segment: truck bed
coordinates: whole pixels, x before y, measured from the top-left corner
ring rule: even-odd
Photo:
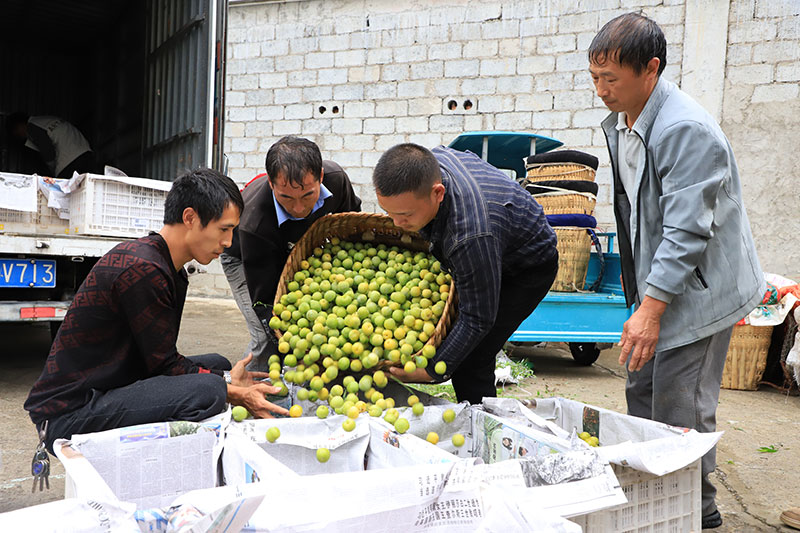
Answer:
[[[10,254],[84,257],[98,258],[125,239],[121,238],[93,236],[89,235],[55,235],[2,233],[0,237],[0,254],[6,255]]]
[[[0,322],[9,321],[50,321],[53,333],[64,317],[75,292],[87,273],[98,259],[125,239],[84,235],[64,235],[4,233],[0,235],[0,258],[21,258],[52,259],[56,261],[58,282],[56,288],[5,288],[0,291]]]

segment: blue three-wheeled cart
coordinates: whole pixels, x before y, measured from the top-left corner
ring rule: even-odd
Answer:
[[[620,256],[612,250],[615,233],[596,233],[597,237],[607,242],[601,258],[596,251],[591,253],[585,288],[590,288],[601,275],[599,286],[593,292],[550,292],[531,315],[527,317],[509,339],[512,343],[541,342],[564,342],[569,343],[571,353],[578,364],[589,366],[596,361],[603,346],[619,341],[624,323],[632,314],[632,309],[627,307],[620,282]],[[521,179],[526,175],[525,158],[530,155],[550,151],[563,145],[560,141],[536,134],[509,132],[470,132],[459,135],[449,146],[454,149],[473,152],[497,168],[515,172],[514,179]]]

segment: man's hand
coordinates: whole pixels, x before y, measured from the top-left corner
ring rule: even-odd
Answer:
[[[619,359],[619,364],[624,365],[632,351],[631,359],[628,367],[628,371],[638,371],[653,357],[658,340],[660,328],[660,318],[668,304],[646,295],[641,304],[630,318],[624,323],[623,330],[619,344],[622,348]]]
[[[251,372],[246,370],[246,366],[251,362],[253,355],[251,351],[248,356],[236,363],[230,372],[232,384],[241,387],[248,387],[256,383],[260,379],[264,379],[268,377],[268,373],[255,371]]]
[[[263,382],[258,382],[254,384],[246,387],[232,385],[228,385],[228,391],[227,396],[228,402],[234,405],[240,405],[244,407],[256,418],[272,418],[276,416],[289,416],[289,411],[266,400],[265,396],[269,394],[277,394],[281,389]]]
[[[410,373],[406,372],[402,367],[393,366],[388,369],[391,375],[400,381],[414,383],[431,383],[433,380],[425,369],[417,368],[414,372]]]
[[[269,394],[275,395],[280,392],[281,388],[256,380],[268,377],[266,372],[250,372],[245,369],[253,357],[252,352],[248,356],[236,363],[231,371],[231,383],[228,387],[228,403],[244,406],[255,418],[271,418],[277,415],[288,416],[288,411],[266,400],[265,396]]]

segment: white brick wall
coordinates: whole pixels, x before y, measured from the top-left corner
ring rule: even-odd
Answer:
[[[586,50],[600,26],[620,13],[640,10],[660,23],[668,40],[668,62],[664,76],[680,84],[683,75],[684,39],[687,0],[622,0],[612,3],[598,1],[548,0],[535,3],[495,0],[467,4],[465,0],[416,0],[412,7],[395,1],[375,0],[371,2],[306,0],[299,2],[266,2],[232,7],[229,22],[226,143],[233,178],[244,181],[262,171],[263,157],[270,144],[284,134],[301,134],[318,142],[325,157],[338,161],[350,173],[367,210],[378,208],[369,183],[371,170],[381,153],[394,144],[410,141],[429,146],[451,142],[462,130],[505,129],[539,132],[563,141],[566,147],[592,152],[602,160],[597,179],[601,186],[596,214],[602,226],[613,228],[607,153],[599,122],[608,112],[594,94],[587,70]],[[769,187],[768,179],[791,173],[790,168],[800,168],[800,151],[785,139],[800,138],[796,117],[800,115],[800,25],[796,0],[730,0],[722,121],[743,171],[748,209],[767,217],[759,187]],[[765,224],[750,216],[765,269],[800,277],[800,251],[783,259],[769,258],[767,252],[781,249],[775,242],[792,242],[800,230],[800,218],[786,209],[783,224]],[[795,165],[763,162],[764,152],[782,145]],[[452,98],[460,104],[453,113],[445,103]],[[467,98],[474,104],[469,112],[460,107]],[[328,110],[323,115],[317,111],[321,104]],[[774,211],[775,194],[768,199]]]
[[[797,141],[800,137],[800,59],[800,4],[794,0],[754,1],[750,0],[731,0],[729,17],[729,41],[722,118],[721,124],[735,151],[742,179],[745,200],[762,267],[767,271],[781,274],[796,280],[800,279],[800,250],[795,246],[787,245],[800,230],[800,221],[796,206],[787,198],[796,198],[796,169],[800,167],[800,155]]]
[[[238,176],[255,175],[263,169],[248,164],[262,160],[266,143],[288,133],[306,135],[319,143],[326,157],[336,159],[368,185],[369,171],[381,152],[398,142],[412,141],[428,145],[451,142],[461,131],[483,129],[535,131],[567,141],[570,148],[588,149],[603,148],[594,130],[606,111],[593,95],[587,72],[586,48],[599,27],[622,10],[607,10],[604,2],[591,2],[577,9],[571,0],[555,0],[523,6],[517,2],[490,0],[464,9],[465,0],[419,0],[412,10],[388,0],[371,2],[366,13],[363,3],[343,1],[334,6],[321,0],[293,3],[269,2],[231,7],[227,113],[227,149]],[[681,47],[682,32],[672,29],[682,24],[683,3],[665,7],[662,2],[631,2],[624,10],[642,7],[664,25],[673,47]],[[792,81],[795,70],[789,63],[779,71],[787,83]],[[374,194],[368,187],[360,189],[366,204],[374,205]],[[749,62],[759,41],[740,53]],[[451,99],[459,103],[456,111],[447,110],[446,102]],[[256,121],[260,124],[244,130],[236,125]],[[256,146],[259,158],[241,151]],[[742,26],[743,37],[759,30]],[[473,103],[469,112],[461,107],[466,99]],[[322,115],[317,109],[324,105],[328,111]],[[334,105],[341,109],[335,116],[331,111]],[[775,34],[779,23],[771,21]],[[256,136],[260,142],[245,142]]]

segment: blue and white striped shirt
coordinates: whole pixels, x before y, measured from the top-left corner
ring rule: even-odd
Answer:
[[[517,276],[552,259],[556,252],[556,235],[547,222],[541,206],[517,183],[501,171],[469,152],[462,152],[441,146],[431,150],[439,162],[446,193],[435,218],[419,233],[431,242],[431,252],[453,276],[458,297],[459,317],[439,349],[435,360],[447,362],[448,378],[492,327],[498,310],[501,283],[504,276]],[[429,371],[436,381],[443,378]]]

